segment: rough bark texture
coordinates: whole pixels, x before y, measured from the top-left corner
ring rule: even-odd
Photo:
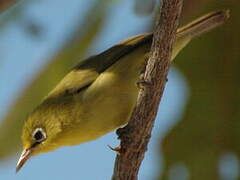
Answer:
[[[140,85],[141,87],[136,105],[129,122],[127,126],[117,131],[118,134],[121,141],[121,145],[120,154],[116,158],[113,177],[111,178],[114,180],[136,180],[139,168],[144,157],[151,134],[152,129],[157,112],[160,100],[162,96],[166,81],[170,63],[170,58],[177,28],[182,6],[182,0],[162,0],[162,8],[158,17],[154,33],[153,42],[148,62],[146,68],[146,70],[140,81]]]

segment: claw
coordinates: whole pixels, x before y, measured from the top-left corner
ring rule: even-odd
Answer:
[[[109,148],[117,153],[117,155],[121,155],[123,152],[121,150],[121,146],[116,147],[114,148],[109,145],[108,146]]]

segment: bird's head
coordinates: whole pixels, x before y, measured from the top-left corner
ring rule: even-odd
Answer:
[[[52,151],[57,148],[58,148],[57,143],[55,142],[59,135],[61,131],[61,124],[54,115],[53,111],[51,111],[51,108],[42,106],[44,107],[39,106],[33,113],[32,112],[26,121],[23,127],[22,136],[22,140],[23,150],[16,167],[16,171],[19,171],[20,169],[30,157],[39,154]]]

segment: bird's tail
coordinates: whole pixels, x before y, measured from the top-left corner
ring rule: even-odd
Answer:
[[[174,59],[177,54],[189,43],[191,39],[199,36],[221,25],[228,19],[229,15],[229,10],[218,10],[220,11],[215,11],[205,15],[180,28],[177,30],[176,41],[174,46],[172,55],[172,59]]]
[[[229,10],[218,10],[220,11],[215,11],[207,14],[201,17],[182,27],[177,30],[177,37],[186,36],[196,37],[217,27],[223,24],[229,17]]]

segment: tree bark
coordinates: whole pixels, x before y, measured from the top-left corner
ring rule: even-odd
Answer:
[[[182,7],[182,0],[162,0],[161,10],[158,16],[154,33],[153,41],[147,65],[145,71],[140,80],[140,89],[138,99],[129,122],[127,126],[116,131],[121,141],[120,146],[120,155],[117,155],[112,180],[137,180],[138,171],[144,156],[144,154],[147,150],[147,146],[150,138],[153,125],[157,114],[158,108],[164,89],[170,64],[170,60],[172,48],[174,42],[179,19]]]

